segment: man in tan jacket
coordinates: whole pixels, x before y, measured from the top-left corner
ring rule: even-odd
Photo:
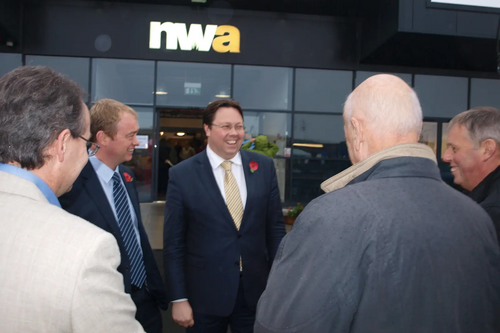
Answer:
[[[59,332],[107,332],[145,332],[134,318],[136,308],[129,296],[123,292],[122,276],[115,270],[120,262],[118,247],[114,237],[84,220],[70,214],[61,209],[57,197],[70,190],[73,183],[88,159],[88,154],[94,154],[99,147],[90,143],[89,112],[82,100],[80,88],[72,81],[46,67],[20,67],[0,78],[0,259],[2,267],[0,271],[0,333]]]

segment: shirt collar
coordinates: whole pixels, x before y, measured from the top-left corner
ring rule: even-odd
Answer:
[[[49,203],[58,207],[62,207],[61,206],[57,197],[51,188],[39,177],[33,173],[27,170],[13,165],[0,163],[0,170],[8,173],[22,178],[31,182],[36,185],[45,197]]]
[[[207,154],[207,156],[211,165],[212,169],[216,169],[220,166],[222,162],[227,161],[218,155],[212,150],[211,149],[209,145],[207,144],[206,150]],[[228,161],[230,161],[237,165],[242,165],[241,155],[239,151],[238,152],[233,158]]]
[[[89,160],[97,174],[97,175],[107,183],[109,183],[111,180],[113,176],[114,172],[118,172],[119,168],[119,166],[117,166],[114,171],[110,168],[96,157],[97,156],[93,156],[89,158]]]

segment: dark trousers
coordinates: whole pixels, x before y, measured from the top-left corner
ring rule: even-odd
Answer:
[[[141,324],[147,333],[162,333],[162,319],[161,314],[156,301],[154,297],[149,292],[144,286],[143,288],[139,289],[133,289],[131,295],[133,301],[137,307],[136,318]]]
[[[253,333],[253,328],[255,320],[256,311],[248,307],[244,297],[244,292],[241,279],[240,280],[236,302],[233,311],[229,317],[223,317],[194,313],[194,326],[186,329],[186,333],[227,333],[229,326],[231,329],[231,333]]]

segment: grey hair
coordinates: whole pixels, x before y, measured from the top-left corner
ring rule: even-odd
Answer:
[[[486,139],[493,139],[500,147],[500,110],[487,106],[481,106],[463,112],[454,117],[450,122],[448,128],[458,125],[463,125],[467,130],[469,137],[475,148],[478,148]]]
[[[363,96],[358,96],[355,90],[348,97],[344,105],[344,118],[347,123],[351,119],[354,108],[359,109],[366,116],[368,126],[382,134],[385,133],[392,133],[399,136],[405,135],[411,132],[416,132],[419,137],[422,130],[423,117],[421,106],[416,92],[408,86],[410,92],[397,90],[395,91],[389,91],[384,87],[371,86],[374,88],[363,92]]]
[[[13,70],[0,78],[0,163],[18,162],[22,168],[30,170],[41,168],[48,157],[46,148],[50,146],[61,132],[66,129],[70,130],[72,137],[76,138],[84,133],[85,127],[83,112],[82,90],[76,83],[47,67],[39,66],[25,66]]]

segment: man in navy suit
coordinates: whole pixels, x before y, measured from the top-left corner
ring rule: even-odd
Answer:
[[[139,143],[136,136],[139,129],[137,113],[131,108],[115,100],[104,99],[97,102],[90,110],[92,136],[88,145],[99,145],[96,155],[91,157],[74,184],[72,190],[60,198],[61,206],[69,212],[85,219],[114,235],[119,245],[121,256],[121,263],[117,270],[123,274],[125,292],[129,293],[137,308],[136,318],[148,333],[162,333],[162,320],[159,308],[166,310],[168,306],[164,284],[158,268],[146,233],[141,218],[138,195],[133,172],[121,164],[132,159],[133,150]]]
[[[187,332],[226,333],[229,325],[233,333],[252,332],[257,301],[265,288],[269,271],[278,247],[285,234],[285,229],[275,167],[272,159],[256,153],[240,150],[244,135],[243,114],[240,104],[233,100],[216,100],[208,105],[203,114],[204,129],[209,142],[204,151],[170,169],[169,189],[166,201],[164,232],[164,261],[169,299],[172,303],[172,318],[180,325],[187,328]]]

